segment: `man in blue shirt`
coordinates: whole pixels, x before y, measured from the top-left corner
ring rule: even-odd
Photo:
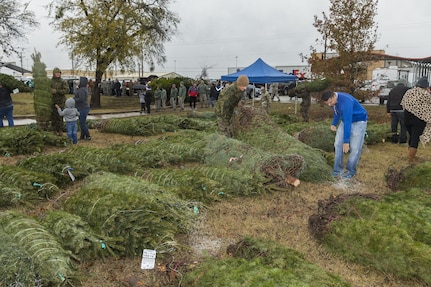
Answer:
[[[354,97],[349,94],[340,92],[327,91],[322,93],[321,100],[326,104],[333,109],[334,117],[331,126],[331,130],[336,132],[334,147],[335,147],[335,156],[332,176],[337,177],[350,178],[356,175],[357,170],[357,166],[361,153],[364,140],[367,124],[368,115],[365,109]],[[346,172],[345,174],[343,165],[344,153],[350,152],[346,166]]]

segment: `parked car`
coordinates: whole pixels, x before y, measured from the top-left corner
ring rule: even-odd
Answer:
[[[261,89],[255,85],[253,84],[249,84],[246,89],[245,92],[248,99],[251,99],[255,97],[259,97],[261,94]]]
[[[289,90],[295,87],[296,87],[296,81],[288,81],[290,82],[283,83],[279,83],[279,94],[283,96],[287,95],[289,94]]]

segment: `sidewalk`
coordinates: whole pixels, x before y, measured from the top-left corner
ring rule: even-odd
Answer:
[[[104,114],[100,114],[88,115],[87,119],[92,120],[108,119],[113,118],[122,118],[139,116],[141,115],[137,110],[136,112],[114,113]],[[14,125],[16,126],[20,126],[37,123],[34,117],[29,118],[21,117],[15,117],[14,120]],[[295,99],[293,97],[292,101],[288,96],[280,96],[281,103],[294,103]],[[6,128],[7,124],[8,126],[6,118],[5,120],[4,118],[3,123]],[[260,103],[260,98],[256,98],[256,102]]]
[[[87,119],[94,120],[100,119],[121,118],[138,116],[141,114],[138,112],[128,112],[126,113],[122,113],[102,114],[88,115]],[[19,117],[14,119],[14,124],[15,126],[19,126],[31,124],[36,123],[36,120],[33,118],[19,118]],[[3,123],[6,128],[8,124],[6,120],[4,118]]]

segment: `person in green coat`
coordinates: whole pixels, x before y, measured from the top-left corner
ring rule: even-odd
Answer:
[[[61,135],[64,129],[64,125],[62,117],[58,113],[57,109],[55,105],[58,105],[63,111],[66,99],[66,96],[69,92],[69,87],[66,81],[61,78],[61,70],[57,67],[53,69],[53,76],[51,80],[51,92],[52,96],[51,115],[50,119],[51,123],[51,128],[57,135]]]
[[[176,84],[172,84],[172,86],[170,92],[170,102],[174,112],[175,110],[176,112],[176,107],[178,95],[179,92],[177,87],[176,89]]]
[[[215,113],[220,132],[228,137],[232,137],[233,135],[232,119],[233,113],[235,108],[238,104],[244,97],[244,93],[249,83],[249,78],[245,75],[241,75],[237,78],[236,82],[222,90],[218,100],[215,107]]]
[[[159,85],[158,87],[157,85],[155,92],[154,91],[155,107],[155,111],[158,112],[160,111],[161,105],[161,92],[162,92]]]
[[[161,102],[163,110],[166,111],[166,106],[167,96],[167,92],[165,88],[163,87],[162,86],[161,93]]]
[[[182,112],[184,109],[184,103],[187,93],[187,89],[182,81],[181,83],[180,81],[180,85],[178,93],[178,104]]]

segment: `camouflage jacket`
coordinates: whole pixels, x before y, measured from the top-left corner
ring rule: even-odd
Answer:
[[[61,78],[57,78],[53,77],[51,81],[51,92],[54,98],[55,97],[62,97],[69,93],[69,87],[66,81],[65,81]]]
[[[215,113],[217,117],[221,117],[229,121],[232,116],[233,110],[244,97],[244,92],[238,89],[237,83],[236,82],[227,87],[222,89],[215,107]]]
[[[186,97],[187,93],[187,89],[183,84],[182,86],[180,85],[178,97],[181,98],[185,99],[184,98]]]

